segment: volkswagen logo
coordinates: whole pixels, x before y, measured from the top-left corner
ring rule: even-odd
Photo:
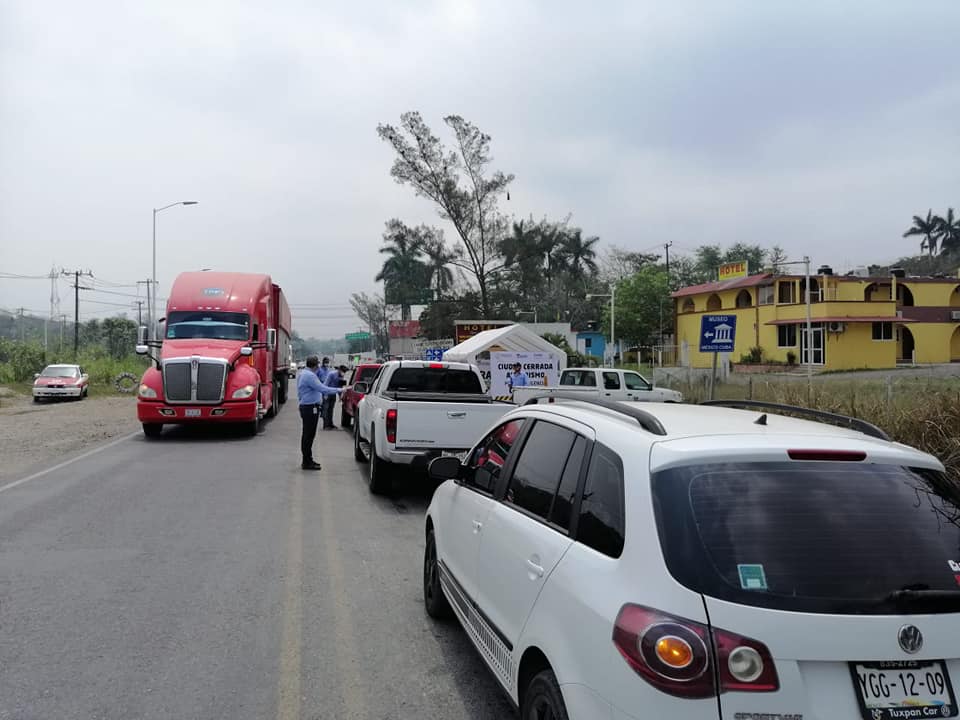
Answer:
[[[898,635],[898,640],[901,647],[905,652],[912,654],[916,653],[922,648],[923,642],[923,636],[919,629],[913,625],[905,625],[900,628]]]

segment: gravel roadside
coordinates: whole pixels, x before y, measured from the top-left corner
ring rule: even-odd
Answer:
[[[138,429],[134,396],[89,397],[80,402],[72,401],[34,403],[29,396],[4,394],[0,399],[0,484],[26,474],[31,470],[50,466],[72,455]]]

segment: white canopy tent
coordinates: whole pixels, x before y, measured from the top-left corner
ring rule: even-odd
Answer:
[[[483,360],[489,360],[489,352],[546,352],[557,356],[561,370],[566,367],[566,352],[518,323],[481,332],[444,352],[443,359],[450,362],[464,362],[481,365]]]

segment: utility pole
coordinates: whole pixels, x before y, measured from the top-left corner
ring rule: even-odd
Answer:
[[[24,318],[25,308],[21,307],[17,309],[17,316],[18,320],[17,323],[19,330],[20,342],[24,342]]]
[[[80,270],[69,271],[63,270],[62,274],[68,277],[73,276],[74,282],[73,287],[75,291],[74,339],[74,361],[78,358],[79,342],[79,291],[81,287],[79,284],[79,279],[81,275],[92,277],[92,272],[88,270],[84,271]],[[85,290],[90,288],[81,288]]]
[[[668,279],[668,286],[670,285],[669,281],[670,277],[670,263],[669,250],[673,243],[671,241],[664,244],[665,251],[665,258],[666,272]]]
[[[144,302],[143,300],[136,300],[135,303],[137,305],[138,317],[138,332],[141,325],[142,327],[142,309]]]

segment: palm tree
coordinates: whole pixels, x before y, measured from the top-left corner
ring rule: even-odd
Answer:
[[[939,221],[939,229],[938,233],[939,237],[941,254],[946,253],[952,253],[960,250],[960,218],[955,218],[953,207],[949,208],[945,217],[938,217],[935,219]]]
[[[931,257],[936,253],[940,224],[937,217],[933,216],[931,208],[928,212],[926,219],[917,216],[913,216],[913,224],[908,230],[903,233],[904,238],[911,236],[921,235],[925,238],[921,243],[921,251],[927,250]]]
[[[427,268],[430,278],[430,284],[436,294],[434,299],[438,301],[442,298],[443,290],[449,290],[453,285],[454,276],[449,266],[452,261],[458,259],[459,255],[456,251],[448,249],[443,240],[442,236],[431,238],[423,244],[423,252],[427,258]]]
[[[596,236],[584,239],[581,228],[575,228],[564,233],[559,250],[564,268],[575,282],[579,283],[585,280],[586,276],[597,273],[596,252],[594,247],[599,240]]]
[[[421,300],[424,281],[427,276],[427,268],[422,261],[423,245],[418,234],[399,220],[393,219],[386,223],[387,228],[383,235],[384,244],[379,252],[388,256],[375,280],[384,282],[384,295],[387,304],[400,305],[402,320],[411,319],[411,306]]]

